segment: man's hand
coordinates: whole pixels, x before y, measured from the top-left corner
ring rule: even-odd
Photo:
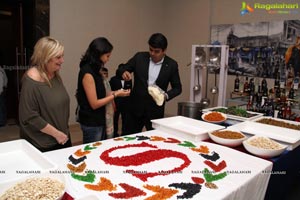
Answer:
[[[152,97],[154,101],[155,101],[158,106],[162,106],[164,102],[166,97],[165,97],[164,93],[165,94],[158,86],[148,86],[148,92]]]
[[[132,79],[132,77],[130,73],[131,72],[126,71],[122,74],[122,78],[126,81],[128,81]]]

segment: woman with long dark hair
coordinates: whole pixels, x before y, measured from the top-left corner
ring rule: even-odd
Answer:
[[[111,91],[108,81],[101,75],[100,70],[109,59],[111,55],[113,48],[112,44],[104,37],[99,37],[92,41],[82,58],[80,64],[80,69],[78,77],[77,94],[76,93],[79,108],[78,113],[78,118],[83,134],[83,143],[88,143],[101,140],[103,138],[109,138],[113,137],[113,108],[112,103],[116,97],[129,96],[131,90],[123,90]]]

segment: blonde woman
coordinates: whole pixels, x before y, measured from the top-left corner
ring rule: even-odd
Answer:
[[[19,108],[20,134],[21,138],[25,139],[31,143],[42,152],[58,149],[71,146],[71,144],[68,124],[69,116],[69,109],[70,101],[69,96],[58,73],[64,61],[64,48],[60,42],[50,37],[43,37],[35,45],[33,54],[31,58],[31,66],[25,74],[22,81],[22,85]]]

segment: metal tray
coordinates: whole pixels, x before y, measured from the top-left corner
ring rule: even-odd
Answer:
[[[176,117],[171,117],[153,120],[151,120],[153,128],[174,135],[184,138],[188,140],[197,141],[205,140],[209,138],[208,133],[208,132],[212,132],[218,130],[224,129],[225,127],[220,125],[214,124],[209,123],[198,120],[193,119],[181,116],[174,116]]]
[[[250,111],[246,111],[249,113],[254,115],[256,115],[249,118],[243,117],[242,117],[234,115],[228,114],[226,112],[226,114],[228,118],[228,119],[232,119],[242,121],[249,121],[247,120],[251,121],[254,120],[263,116],[263,114],[261,113],[254,112]],[[203,114],[204,113],[215,110],[216,109],[222,108],[226,108],[226,109],[229,107],[224,107],[220,106],[218,107],[213,107],[205,109],[202,110]]]

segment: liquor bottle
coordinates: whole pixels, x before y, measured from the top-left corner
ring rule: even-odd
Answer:
[[[282,117],[282,113],[280,107],[280,106],[278,103],[275,107],[274,105],[274,118],[278,118]]]
[[[285,119],[290,119],[292,113],[291,112],[290,100],[289,102],[288,100],[287,105],[285,109],[285,116],[286,114]]]
[[[274,83],[274,90],[276,91],[277,88],[280,87],[280,75],[278,71],[276,74],[276,75]]]
[[[244,87],[244,83],[243,78],[240,79],[239,90],[242,94],[243,93]]]
[[[293,86],[292,85],[289,91],[288,96],[290,99],[294,99],[295,91]]]
[[[262,98],[260,108],[260,112],[264,114],[265,116],[266,114],[266,100],[263,96]]]
[[[267,82],[265,76],[264,77],[261,83],[261,85],[262,89],[261,87],[262,91],[262,96],[268,96],[268,91]]]
[[[275,96],[276,98],[280,98],[281,94],[281,90],[280,87],[277,87],[275,91]]]
[[[286,108],[285,104],[281,107],[282,115],[282,119],[286,119]]]
[[[249,84],[249,91],[250,95],[254,95],[255,91],[254,78],[251,78]]]
[[[237,73],[236,76],[234,83],[234,92],[239,92],[240,82],[240,80]]]
[[[286,84],[286,76],[285,72],[281,72],[280,77],[280,88],[285,88]]]
[[[249,93],[249,85],[248,78],[247,75],[244,83],[243,92],[245,93]]]
[[[281,89],[280,100],[281,103],[285,103],[286,101],[285,89]]]
[[[299,87],[299,72],[297,72],[296,76],[295,76],[293,84],[294,84],[294,90],[296,90],[297,91]]]
[[[275,108],[274,107],[274,103],[273,99],[269,98],[269,100],[267,110],[267,116],[275,117],[274,116],[274,112]]]
[[[258,91],[258,88],[260,84],[260,81],[258,77],[256,77],[254,81],[255,89],[255,93],[259,92]]]
[[[282,119],[283,119],[283,112],[281,108],[280,106],[277,114],[277,118]]]
[[[267,116],[267,105],[268,107],[267,103],[268,105],[268,100],[264,98],[262,98],[261,107],[261,112],[265,115],[263,116]]]
[[[247,110],[249,111],[253,111],[253,97],[254,96],[250,95],[249,100],[247,104]]]
[[[259,84],[258,88],[257,97],[257,102],[261,104],[262,100],[262,94],[261,87]]]

